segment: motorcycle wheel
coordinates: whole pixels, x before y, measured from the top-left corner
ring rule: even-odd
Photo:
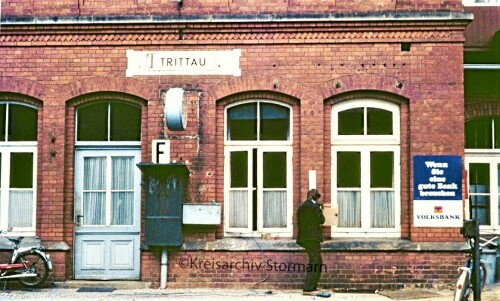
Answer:
[[[470,285],[469,273],[466,271],[462,271],[458,279],[455,287],[454,300],[455,301],[467,301],[469,296],[468,292]]]
[[[47,264],[42,256],[36,253],[32,254],[26,254],[19,256],[15,263],[23,263],[29,266],[22,272],[29,273],[34,273],[38,276],[23,278],[19,278],[16,280],[25,286],[30,287],[37,287],[43,284],[47,278],[49,274],[49,268]]]

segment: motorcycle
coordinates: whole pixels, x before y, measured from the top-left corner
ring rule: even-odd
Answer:
[[[0,281],[12,280],[14,279],[23,285],[29,287],[39,287],[45,282],[52,268],[52,262],[49,254],[44,253],[44,247],[40,246],[31,246],[21,247],[19,246],[24,237],[5,237],[14,244],[12,255],[10,260],[8,263],[0,264]],[[0,235],[7,233],[4,231],[0,231]]]

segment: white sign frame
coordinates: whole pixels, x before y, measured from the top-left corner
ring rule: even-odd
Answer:
[[[169,75],[224,75],[241,76],[240,61],[241,53],[241,49],[224,50],[216,51],[139,51],[128,49],[126,52],[127,62],[126,77],[140,76]]]

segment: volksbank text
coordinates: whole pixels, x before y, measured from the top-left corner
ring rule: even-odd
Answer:
[[[322,272],[327,272],[327,268],[325,264],[315,265],[303,263],[287,262],[281,262],[271,259],[260,261],[246,260],[244,259],[240,261],[228,261],[222,260],[187,257],[183,257],[179,259],[178,263],[181,268],[200,269],[226,270],[247,271],[264,271],[287,272],[304,272],[313,271],[321,269]]]

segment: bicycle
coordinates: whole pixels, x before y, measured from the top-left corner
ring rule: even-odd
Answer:
[[[39,287],[45,282],[52,268],[52,263],[49,255],[43,252],[44,247],[40,246],[33,246],[21,247],[19,246],[24,237],[6,237],[10,242],[14,243],[11,259],[8,263],[0,264],[0,281],[16,279],[20,283],[28,287]],[[9,231],[0,231],[0,236],[2,236]]]
[[[472,256],[472,251],[474,248],[473,239],[469,237],[469,245],[471,246],[471,250],[469,252],[469,257],[466,262],[465,265],[459,268],[460,274],[456,283],[454,297],[454,301],[467,301],[473,292],[475,280],[473,270],[474,266],[474,262]],[[480,291],[484,288],[487,276],[487,270],[486,265],[484,260],[480,260],[479,271],[480,277],[479,281]],[[485,244],[480,244],[480,247],[483,247],[489,243],[494,240],[490,240]]]

